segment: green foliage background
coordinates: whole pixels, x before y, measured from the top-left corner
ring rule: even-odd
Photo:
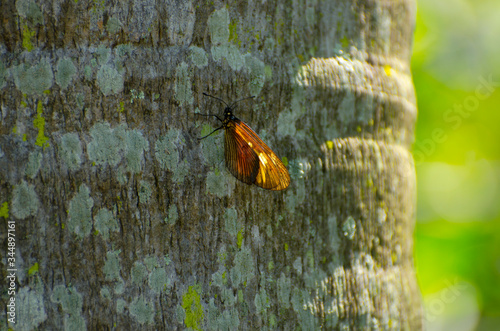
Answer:
[[[500,106],[500,2],[496,0],[417,0],[418,8],[412,63],[413,76],[418,100],[417,134],[414,149],[418,186],[417,224],[415,237],[415,259],[417,274],[427,312],[426,321],[429,330],[500,330]]]

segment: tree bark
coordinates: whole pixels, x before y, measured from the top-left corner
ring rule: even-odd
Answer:
[[[415,12],[415,1],[237,1],[232,3],[170,0],[124,2],[68,1],[60,2],[20,0],[1,2],[0,67],[1,120],[0,125],[0,205],[2,252],[2,280],[14,273],[15,294],[2,293],[2,323],[18,330],[43,329],[247,329],[420,329],[422,322],[420,296],[413,269],[412,235],[415,218],[415,170],[409,149],[413,141],[416,107],[409,63]],[[293,181],[287,190],[275,192],[240,183],[225,169],[222,133],[197,141],[220,124],[196,113],[222,114],[224,104],[202,95],[203,91],[230,102],[254,94],[256,98],[239,103],[234,114],[251,126],[286,163]],[[15,324],[7,304],[15,297]]]

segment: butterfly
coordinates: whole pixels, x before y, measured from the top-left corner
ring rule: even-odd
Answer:
[[[249,185],[254,184],[265,189],[278,191],[286,189],[290,183],[290,177],[288,171],[283,163],[277,156],[260,138],[249,126],[239,119],[233,114],[234,106],[237,102],[248,99],[254,98],[254,96],[238,100],[229,105],[222,99],[203,93],[203,95],[219,100],[226,106],[224,110],[224,118],[222,119],[216,115],[210,114],[197,114],[203,116],[214,116],[223,124],[207,135],[198,139],[200,140],[206,138],[222,128],[225,132],[224,137],[224,147],[225,163],[228,170],[239,180]]]

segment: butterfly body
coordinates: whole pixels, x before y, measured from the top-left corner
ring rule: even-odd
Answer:
[[[237,118],[232,111],[232,107],[226,104],[224,112],[224,118],[222,119],[214,115],[222,122],[222,126],[218,128],[211,133],[223,128],[225,131],[224,137],[225,157],[225,163],[228,170],[239,180],[247,184],[254,184],[262,188],[270,190],[284,190],[289,186],[290,180],[289,174],[283,163],[276,155],[247,124]]]

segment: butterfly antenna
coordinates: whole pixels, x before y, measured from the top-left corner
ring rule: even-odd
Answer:
[[[237,103],[241,101],[243,101],[249,99],[255,98],[255,96],[248,96],[250,97],[246,97],[233,102],[233,104],[232,102],[230,106],[229,104],[229,108],[233,109],[233,106]]]
[[[204,116],[211,116],[215,117],[220,121],[222,122],[224,120],[220,119],[217,115],[211,114],[205,114],[195,113],[195,115]]]
[[[220,98],[210,95],[204,92],[203,91],[203,95],[210,97],[211,97],[220,101],[226,105],[227,107],[228,105],[225,101]]]
[[[197,139],[200,140],[201,140],[206,138],[214,133],[219,130],[223,128],[223,126],[222,126],[218,128],[212,131],[212,132],[205,136],[200,138]]]

